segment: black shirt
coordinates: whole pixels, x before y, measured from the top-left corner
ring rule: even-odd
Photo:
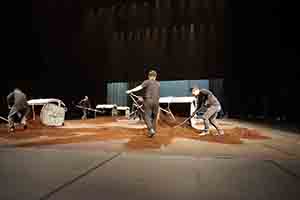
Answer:
[[[201,99],[203,103],[203,100],[206,102],[204,103],[208,105],[206,106],[216,106],[220,105],[220,104],[218,100],[213,94],[212,92],[206,89],[200,89],[200,94],[199,92],[198,100],[200,100]],[[204,96],[204,100],[203,98]]]
[[[91,107],[89,99],[84,99],[80,101],[79,104],[84,107],[90,108]]]
[[[159,101],[160,95],[160,83],[158,81],[154,80],[146,80],[140,85],[145,89],[145,93],[144,97],[147,98],[151,98],[155,100]]]

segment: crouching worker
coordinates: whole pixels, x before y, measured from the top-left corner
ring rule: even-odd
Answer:
[[[216,129],[218,131],[218,135],[224,135],[224,131],[222,130],[218,124],[216,119],[218,115],[218,114],[221,110],[221,105],[217,98],[214,96],[212,92],[206,89],[201,89],[197,87],[194,87],[192,91],[192,95],[198,98],[198,102],[202,100],[202,104],[198,104],[198,109],[203,106],[207,107],[207,109],[202,116],[202,118],[204,121],[204,129],[200,130],[200,135],[205,135],[209,134],[209,123],[213,125]]]
[[[159,112],[159,108],[160,88],[160,84],[156,79],[157,75],[156,71],[152,70],[148,73],[148,80],[145,80],[142,84],[131,90],[127,90],[126,93],[128,94],[144,89],[145,93],[143,99],[143,108],[145,112],[143,116],[143,117],[148,129],[149,137],[153,137],[156,133],[156,129],[157,117]]]
[[[84,99],[82,99],[79,103],[79,105],[83,107],[82,110],[83,114],[81,118],[82,120],[86,120],[88,117],[88,108],[92,107],[91,106],[88,96],[85,96]]]
[[[30,110],[29,106],[27,102],[27,98],[26,95],[19,89],[17,88],[7,96],[7,99],[8,107],[10,110],[9,115],[8,113],[9,132],[12,133],[15,131],[15,127],[14,124],[20,122],[23,126],[25,130],[27,128],[26,119],[27,115],[29,114]]]

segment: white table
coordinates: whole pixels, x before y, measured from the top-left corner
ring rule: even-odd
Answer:
[[[117,108],[117,105],[115,104],[98,104],[96,107],[96,109],[103,109],[101,110],[107,109],[111,109],[112,111],[112,115],[113,117],[113,112],[114,114],[113,110]],[[95,113],[95,119],[96,117],[96,111]]]
[[[100,104],[96,106],[96,109],[112,109],[118,106],[115,104]]]
[[[124,111],[129,110],[131,109],[127,106],[119,106],[118,105],[117,110],[123,110]]]
[[[174,97],[170,96],[168,97],[160,97],[159,102],[160,103],[167,103],[168,105],[167,110],[165,110],[161,108],[163,111],[167,112],[172,115],[172,116],[175,120],[175,118],[173,114],[170,109],[170,104],[173,103],[189,103],[190,105],[190,114],[191,116],[196,109],[197,98],[192,96],[182,97]],[[192,126],[195,122],[195,118],[194,116],[192,120],[191,118]]]
[[[50,103],[58,103],[59,107],[61,105],[65,106],[65,105],[61,100],[53,98],[48,98],[46,99],[34,99],[27,101],[29,105],[44,105]]]
[[[125,111],[125,115],[128,115],[128,113],[130,109],[129,107],[125,106],[118,106],[115,104],[100,104],[96,106],[96,109],[115,109],[121,111]],[[113,116],[113,111],[112,114]]]
[[[128,117],[130,112],[130,108],[127,106],[118,106],[117,109],[119,111],[125,111],[125,116]]]
[[[162,103],[191,103],[197,100],[196,98],[192,96],[182,97],[176,97],[171,96],[167,97],[160,97],[159,102]]]

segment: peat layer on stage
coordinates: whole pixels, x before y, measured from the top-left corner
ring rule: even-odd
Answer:
[[[184,118],[176,117],[176,122],[163,115],[158,122],[158,128],[157,133],[154,138],[148,138],[146,127],[142,121],[128,120],[126,118],[118,117],[99,117],[95,119],[83,120],[69,120],[65,121],[65,126],[61,127],[47,127],[42,125],[38,119],[28,121],[28,127],[25,131],[21,127],[16,129],[15,134],[11,135],[7,132],[7,127],[3,124],[1,125],[0,132],[0,138],[10,141],[14,141],[16,146],[24,147],[45,145],[77,143],[84,142],[119,140],[124,140],[124,147],[131,149],[154,149],[169,145],[176,138],[184,138],[198,141],[218,143],[243,145],[243,139],[270,139],[258,131],[254,129],[235,127],[221,120],[219,121],[220,125],[224,128],[225,134],[224,136],[215,136],[216,131],[211,127],[210,132],[212,134],[204,136],[199,136],[197,130],[194,129],[187,125],[175,128],[173,126],[178,124],[184,120]]]

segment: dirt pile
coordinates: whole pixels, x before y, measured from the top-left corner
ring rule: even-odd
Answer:
[[[243,143],[242,139],[270,139],[269,137],[265,136],[257,130],[237,127],[225,129],[225,136],[216,136],[216,130],[210,130],[211,135],[201,136],[200,137],[197,131],[189,126],[173,128],[174,124],[176,125],[183,121],[183,118],[175,118],[178,120],[166,120],[169,118],[164,116],[159,121],[157,133],[154,138],[148,138],[146,129],[127,128],[117,127],[93,128],[83,128],[85,127],[77,128],[52,128],[41,125],[38,121],[31,121],[27,130],[21,130],[12,135],[7,133],[7,129],[0,128],[0,137],[15,140],[22,140],[22,143],[16,146],[33,146],[57,144],[63,144],[96,141],[104,141],[125,139],[129,142],[125,142],[124,145],[126,148],[135,150],[140,149],[157,149],[171,144],[175,138],[183,138],[201,141],[225,144],[241,144]],[[109,123],[114,121],[117,122],[115,118],[107,117],[109,118],[100,118],[87,120],[69,121],[66,122],[67,126],[71,126],[78,127],[78,124],[82,123],[89,124],[94,124]],[[25,139],[38,139],[37,141],[31,142],[23,141]]]
[[[45,128],[47,127],[43,125],[41,121],[39,116],[36,116],[35,120],[31,119],[28,120],[27,123],[28,128],[34,129],[38,129]]]
[[[231,130],[231,132],[235,134],[244,139],[253,139],[257,140],[262,139],[271,139],[270,137],[262,135],[260,132],[254,129],[243,128],[239,128],[237,127]]]
[[[161,111],[160,116],[158,122],[158,126],[161,127],[167,128],[168,127],[174,127],[182,123],[186,118],[180,117],[175,117],[175,119],[169,114],[162,112]],[[188,122],[184,124],[183,123],[182,127],[189,127],[189,122]]]

